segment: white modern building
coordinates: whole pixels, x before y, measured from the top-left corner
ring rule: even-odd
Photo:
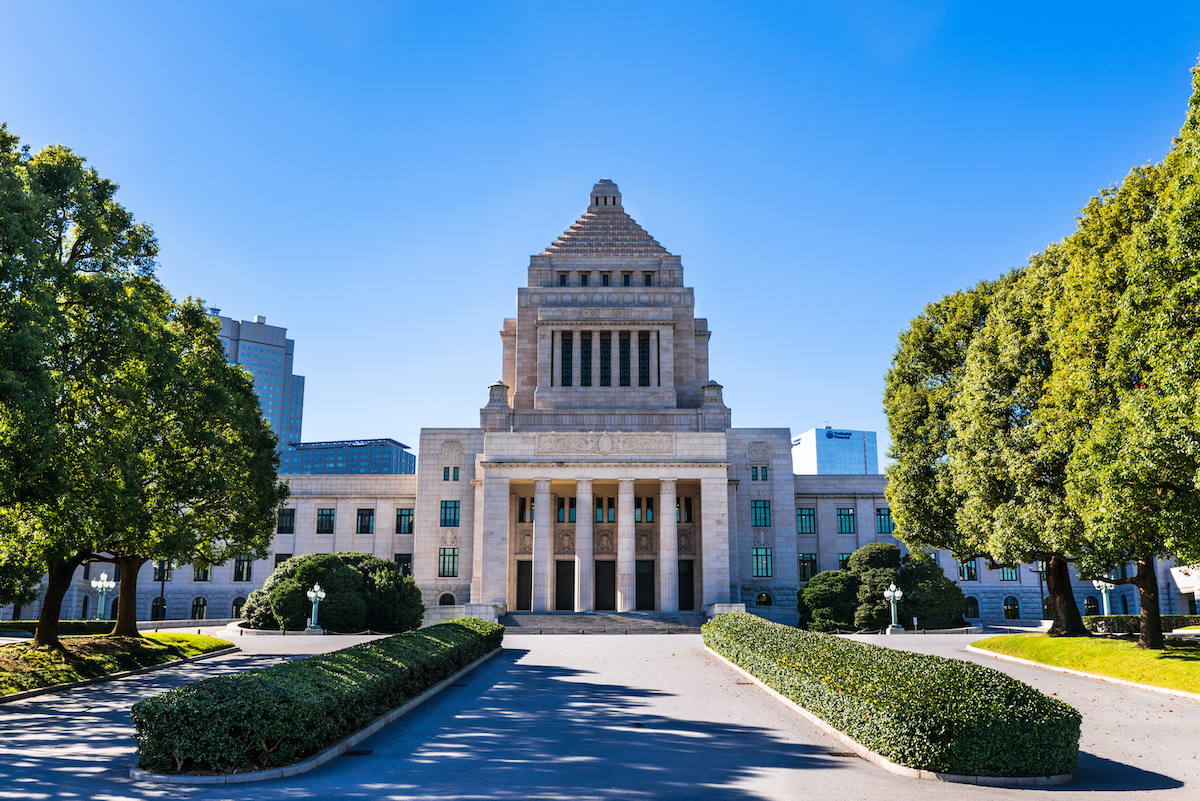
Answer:
[[[805,431],[793,440],[793,466],[797,474],[816,475],[840,474],[847,475],[875,475],[879,473],[876,436],[876,432],[835,429],[829,426]]]

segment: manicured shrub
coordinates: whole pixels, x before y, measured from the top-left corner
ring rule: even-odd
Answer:
[[[251,593],[242,612],[248,628],[297,630],[304,628],[312,609],[306,593],[317,582],[328,594],[320,606],[318,624],[327,630],[339,632],[354,632],[366,629],[388,633],[406,631],[419,627],[425,613],[420,592],[411,577],[402,576],[394,563],[368,554],[343,552],[335,554],[312,554],[294,557],[283,562],[267,577],[262,588]]]
[[[1074,708],[998,671],[969,662],[883,648],[825,634],[803,631],[775,624],[750,614],[724,614],[705,624],[701,631],[706,645],[866,747],[906,767],[957,774],[993,776],[1046,776],[1071,772],[1077,763],[1081,717]]]
[[[1090,631],[1097,633],[1124,634],[1140,634],[1140,615],[1096,615],[1083,617],[1084,626]],[[1161,627],[1164,632],[1169,632],[1176,629],[1200,625],[1200,615],[1161,615]]]
[[[235,772],[281,766],[296,762],[362,727],[501,645],[504,627],[469,617],[260,670],[226,675],[195,682],[135,704],[131,709],[141,768],[156,772]]]
[[[798,594],[798,609],[800,613],[800,625],[815,631],[831,631],[837,629],[853,629],[857,599],[858,579],[847,570],[827,571],[816,574]]]
[[[114,620],[59,620],[58,625],[58,635],[65,636],[105,635],[113,630]],[[39,621],[34,620],[30,621],[0,621],[0,630],[13,631],[22,631],[32,633],[36,630]]]

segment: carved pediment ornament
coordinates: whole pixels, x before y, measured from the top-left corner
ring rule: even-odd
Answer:
[[[672,433],[603,432],[549,432],[537,434],[536,455],[584,455],[601,456],[616,455],[671,456],[675,455],[675,439]]]
[[[653,543],[653,536],[648,532],[641,532],[636,535],[636,542],[635,549],[637,553],[649,554],[654,552]]]
[[[692,536],[690,533],[682,532],[678,534],[678,552],[682,554],[694,554],[694,548]]]
[[[451,531],[443,533],[441,537],[441,545],[447,547],[454,547],[458,546],[458,533]]]
[[[748,451],[749,460],[762,461],[769,459],[769,454],[768,447],[766,442],[751,442]]]
[[[769,531],[760,529],[754,531],[754,545],[760,547],[770,547],[770,542]]]
[[[559,532],[556,547],[556,553],[565,554],[575,553],[575,538],[574,531],[568,531]]]
[[[613,534],[609,531],[598,531],[596,535],[595,546],[595,552],[598,553],[608,554],[615,553]]]
[[[461,459],[462,452],[461,443],[455,440],[448,440],[443,443],[441,451],[441,459],[444,461],[450,461],[455,462]]]

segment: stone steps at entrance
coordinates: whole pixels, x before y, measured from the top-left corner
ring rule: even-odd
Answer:
[[[503,616],[498,621],[507,628],[509,634],[697,634],[705,620],[704,615],[697,613],[662,613],[644,612],[610,613],[603,612],[579,613],[569,612],[551,613],[512,612]]]

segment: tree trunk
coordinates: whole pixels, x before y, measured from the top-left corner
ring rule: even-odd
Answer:
[[[69,588],[75,570],[90,554],[81,551],[64,562],[48,565],[48,582],[37,625],[32,642],[32,647],[43,647],[62,648],[58,635],[58,624],[61,616],[62,602]]]
[[[121,576],[116,620],[109,636],[117,636],[138,638],[142,636],[137,627],[137,587],[138,575],[142,566],[149,560],[138,556],[124,556],[114,559],[121,572]]]
[[[1049,636],[1090,636],[1090,632],[1085,627],[1072,589],[1069,571],[1068,559],[1059,554],[1048,554],[1046,572],[1047,594],[1053,619],[1049,632]]]
[[[1136,575],[1129,581],[1138,588],[1141,607],[1140,620],[1140,632],[1137,647],[1143,649],[1160,650],[1164,648],[1164,641],[1159,603],[1159,591],[1154,558],[1150,557],[1145,558],[1139,557],[1137,561],[1138,569]]]

